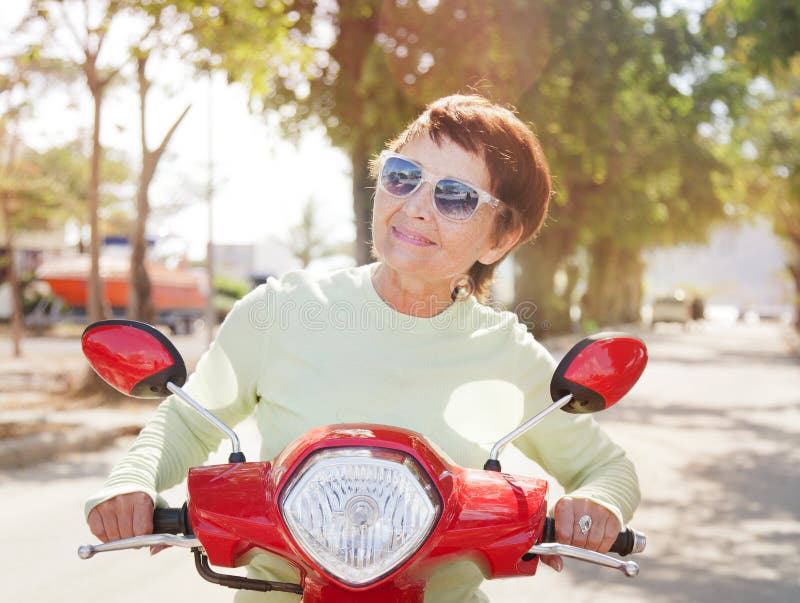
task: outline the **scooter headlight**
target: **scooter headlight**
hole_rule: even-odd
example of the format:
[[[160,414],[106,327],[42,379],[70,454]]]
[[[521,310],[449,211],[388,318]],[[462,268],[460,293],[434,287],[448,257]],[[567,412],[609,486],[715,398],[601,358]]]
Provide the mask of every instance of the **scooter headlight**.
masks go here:
[[[421,546],[432,530],[441,510],[440,498],[430,478],[412,457],[399,451],[372,448],[348,447],[320,451],[311,455],[288,481],[281,498],[281,513],[292,535],[305,552],[326,571],[341,581],[352,586],[365,586],[388,574],[410,558]]]

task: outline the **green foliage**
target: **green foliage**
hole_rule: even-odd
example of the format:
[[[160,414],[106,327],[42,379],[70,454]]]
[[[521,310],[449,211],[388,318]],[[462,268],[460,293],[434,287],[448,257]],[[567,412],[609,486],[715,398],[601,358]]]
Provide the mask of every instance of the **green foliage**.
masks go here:
[[[70,207],[70,200],[62,186],[40,170],[29,158],[24,158],[8,167],[0,177],[0,194],[5,198],[8,205],[11,225],[15,230],[23,228],[32,230],[48,228],[50,224],[59,222]]]
[[[550,14],[552,29],[561,33],[553,38],[554,46],[542,85],[532,88],[520,109],[536,123],[557,182],[558,201],[553,209],[551,225],[560,230],[577,231],[577,240],[585,244],[596,238],[612,237],[623,247],[632,250],[704,237],[710,222],[722,215],[720,198],[708,184],[711,173],[725,169],[714,159],[710,145],[697,134],[698,123],[710,119],[709,108],[698,107],[696,98],[703,90],[703,82],[697,82],[689,92],[677,90],[670,79],[687,68],[701,42],[693,38],[681,13],[668,17],[636,18],[621,2],[611,2],[607,10],[594,1],[553,2]]]
[[[237,301],[246,295],[251,289],[251,285],[245,281],[241,281],[226,275],[218,275],[214,274],[214,293],[212,301],[213,308],[218,320],[223,320],[233,307]]]
[[[85,207],[89,173],[88,159],[80,143],[69,143],[61,147],[54,147],[42,152],[24,148],[20,149],[21,157],[5,167],[0,177],[0,192],[9,196],[12,207],[12,225],[15,231],[46,229],[62,224],[69,218],[84,219],[86,211]],[[105,187],[103,196],[106,222],[112,224],[130,220],[126,211],[120,212],[119,206],[121,199],[114,187]],[[107,175],[109,183],[121,184],[129,180],[129,167],[122,159],[106,158],[102,165],[103,172]],[[8,152],[7,145],[11,142],[0,137],[0,151]]]
[[[250,291],[251,287],[249,283],[226,275],[214,275],[214,292],[223,296],[236,300],[240,299]]]
[[[32,161],[43,171],[60,184],[71,198],[83,201],[88,197],[89,177],[89,151],[83,141],[74,141],[58,147],[53,147],[32,157]],[[101,192],[101,204],[107,208],[123,201],[117,187],[130,181],[131,177],[130,167],[125,157],[117,153],[107,153],[101,165],[101,180],[105,185]],[[82,216],[86,215],[84,206]]]
[[[745,0],[724,0],[714,5],[705,16],[705,23],[710,38],[731,52],[733,60],[738,64],[747,66],[756,72],[769,72],[782,68],[787,68],[792,56],[800,52],[800,4],[795,0],[771,0],[767,1]]]
[[[11,127],[12,120],[0,118],[0,157],[3,161],[0,165],[0,196],[3,201],[5,218],[9,220],[12,229],[46,229],[50,224],[60,222],[74,210],[75,200],[65,183],[60,180],[40,162],[42,155],[24,146],[16,137]]]
[[[254,100],[274,96],[278,86],[293,91],[316,71],[315,50],[311,35],[311,22],[314,16],[313,3],[301,0],[297,2],[274,0],[230,0],[223,2],[208,0],[157,0],[149,2],[132,2],[162,24],[186,21],[185,32],[193,38],[197,47],[186,56],[200,69],[222,68],[226,71],[230,80],[240,82],[248,87]]]

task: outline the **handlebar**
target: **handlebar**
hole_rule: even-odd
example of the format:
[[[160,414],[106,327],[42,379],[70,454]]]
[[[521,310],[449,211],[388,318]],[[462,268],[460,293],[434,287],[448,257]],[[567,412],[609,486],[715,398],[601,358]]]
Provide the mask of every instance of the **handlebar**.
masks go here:
[[[187,506],[185,502],[181,508],[155,508],[153,519],[153,534],[183,534],[189,536],[194,535],[188,518]],[[646,535],[627,526],[619,534],[609,551],[622,556],[643,552],[646,546]],[[555,520],[547,516],[545,523],[541,542],[546,543],[556,542],[555,529]]]
[[[185,503],[181,508],[155,508],[153,518],[153,533],[158,534],[183,534],[189,536],[194,535],[188,518],[187,504]]]
[[[615,553],[621,556],[643,552],[646,546],[646,536],[630,527],[626,527],[619,534],[609,552]],[[555,520],[550,517],[546,517],[542,540],[543,543],[549,543],[556,542],[555,531]]]
[[[243,588],[260,591],[271,590],[283,590],[286,585],[268,582],[243,580],[242,577],[217,575],[210,571],[201,571],[202,561],[199,541],[194,535],[188,517],[187,503],[179,508],[156,508],[153,517],[153,534],[104,543],[97,545],[87,545],[79,547],[78,554],[83,559],[88,559],[100,552],[164,545],[196,549],[196,561],[200,572],[203,577],[217,583],[236,588]],[[528,561],[539,555],[561,555],[620,570],[628,577],[635,577],[640,569],[634,561],[623,561],[607,555],[568,545],[555,543],[555,521],[551,518],[546,518],[541,543],[532,546],[522,559]],[[627,526],[618,536],[610,551],[622,556],[642,552],[646,546],[646,539],[645,535]],[[301,592],[296,585],[287,586],[296,589],[289,592]]]

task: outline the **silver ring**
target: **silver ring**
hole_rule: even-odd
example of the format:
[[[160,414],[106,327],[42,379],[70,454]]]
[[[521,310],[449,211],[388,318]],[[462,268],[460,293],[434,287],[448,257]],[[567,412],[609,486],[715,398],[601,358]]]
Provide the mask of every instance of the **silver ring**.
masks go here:
[[[577,522],[578,527],[579,527],[582,534],[585,535],[588,533],[592,526],[592,518],[588,514],[584,514],[586,515],[581,516]]]

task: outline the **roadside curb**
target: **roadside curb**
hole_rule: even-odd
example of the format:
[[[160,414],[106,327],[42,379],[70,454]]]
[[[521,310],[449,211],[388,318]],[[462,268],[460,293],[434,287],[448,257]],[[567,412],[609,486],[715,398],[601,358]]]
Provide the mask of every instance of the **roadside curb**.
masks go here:
[[[62,432],[49,432],[8,439],[0,441],[0,469],[5,470],[19,468],[50,460],[56,455],[69,452],[87,451],[98,450],[110,444],[119,437],[138,434],[141,429],[141,425],[125,425],[102,429],[84,425],[76,425],[75,428]]]

